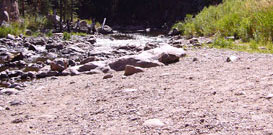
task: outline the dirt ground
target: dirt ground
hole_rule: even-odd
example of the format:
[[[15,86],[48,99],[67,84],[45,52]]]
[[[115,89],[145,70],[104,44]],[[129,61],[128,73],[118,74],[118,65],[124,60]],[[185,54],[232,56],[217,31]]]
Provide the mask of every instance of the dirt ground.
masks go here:
[[[90,75],[84,75],[68,77],[56,77],[38,80],[28,83],[26,88],[16,95],[0,95],[0,135],[111,135],[166,135],[170,134],[177,135],[271,135],[273,134],[273,98],[267,96],[273,93],[273,55],[265,54],[253,54],[223,50],[209,49],[205,49],[191,50],[187,51],[187,57],[181,59],[180,62],[167,66],[145,69],[145,72],[136,74],[128,77],[123,77],[123,72],[119,72],[113,73],[114,78],[104,79],[102,74]],[[150,119],[159,119],[165,126],[144,126],[143,123]],[[226,58],[232,55],[241,58],[235,62],[226,62]],[[199,61],[192,61],[195,57]]]

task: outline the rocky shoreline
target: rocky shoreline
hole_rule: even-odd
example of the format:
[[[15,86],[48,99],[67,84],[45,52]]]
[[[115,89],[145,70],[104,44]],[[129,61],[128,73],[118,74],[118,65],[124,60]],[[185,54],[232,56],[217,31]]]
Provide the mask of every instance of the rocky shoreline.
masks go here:
[[[167,65],[179,61],[179,57],[184,57],[187,53],[181,48],[199,46],[203,43],[210,42],[210,39],[204,38],[196,38],[188,40],[179,36],[171,37],[166,37],[162,35],[155,37],[148,37],[141,35],[116,33],[111,35],[95,35],[79,36],[73,35],[72,39],[67,41],[62,39],[62,33],[57,33],[50,37],[28,37],[8,35],[8,37],[0,39],[0,87],[13,88],[21,90],[25,87],[24,82],[42,78],[59,76],[63,76],[85,74],[89,74],[106,73],[106,77],[114,71],[121,71],[125,70],[126,65],[130,65],[145,68]]]

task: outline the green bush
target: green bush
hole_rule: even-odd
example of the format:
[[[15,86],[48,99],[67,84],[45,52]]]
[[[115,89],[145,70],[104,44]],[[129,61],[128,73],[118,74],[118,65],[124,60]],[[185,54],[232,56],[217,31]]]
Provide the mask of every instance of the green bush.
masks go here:
[[[273,1],[267,0],[224,0],[223,3],[216,6],[210,6],[205,8],[198,14],[193,18],[186,17],[186,19],[182,22],[177,23],[172,27],[180,29],[184,35],[191,36],[212,36],[216,34],[222,36],[220,37],[234,36],[241,39],[245,42],[249,42],[252,38],[257,42],[261,43],[272,42],[273,40]]]
[[[214,47],[225,48],[233,49],[234,46],[233,41],[225,39],[226,38],[219,37],[221,38],[216,38],[213,42],[212,44]]]
[[[8,34],[16,35],[23,34],[25,30],[25,26],[22,22],[22,24],[20,23],[14,22],[16,23],[12,23],[8,26],[7,27],[3,26],[0,27],[0,38],[6,37]]]
[[[65,32],[63,34],[63,39],[66,40],[70,40],[71,38],[71,33]]]

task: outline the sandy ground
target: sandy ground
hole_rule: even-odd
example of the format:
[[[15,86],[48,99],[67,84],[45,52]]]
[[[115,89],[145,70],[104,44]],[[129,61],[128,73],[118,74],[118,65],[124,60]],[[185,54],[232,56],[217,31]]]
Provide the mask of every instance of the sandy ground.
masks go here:
[[[273,55],[265,54],[252,54],[222,50],[210,49],[201,49],[187,51],[187,57],[181,59],[180,62],[168,66],[145,69],[145,72],[136,74],[128,77],[123,77],[123,72],[119,72],[113,73],[114,77],[110,79],[103,79],[103,74],[91,75],[84,75],[68,77],[49,78],[35,81],[28,84],[26,88],[16,95],[0,95],[0,134],[3,135],[24,135],[28,134],[39,135],[130,135],[146,134],[149,135],[197,135],[201,134],[208,135],[273,135],[273,98],[267,97],[266,96],[273,93]],[[164,126],[156,127],[144,126],[143,123],[149,119],[158,119],[164,123]],[[240,60],[233,62],[226,62],[226,58],[231,55],[239,56]],[[10,106],[11,100],[20,104]],[[194,62],[192,58],[196,58],[199,60]]]

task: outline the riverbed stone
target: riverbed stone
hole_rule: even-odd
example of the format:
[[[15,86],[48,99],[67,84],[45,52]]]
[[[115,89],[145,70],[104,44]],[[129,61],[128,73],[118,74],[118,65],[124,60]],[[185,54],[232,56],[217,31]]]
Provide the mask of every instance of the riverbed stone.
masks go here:
[[[53,71],[57,71],[61,72],[67,68],[68,66],[68,60],[63,58],[58,58],[60,59],[55,59],[52,63],[51,61],[50,67],[51,65],[51,70]]]
[[[142,68],[129,65],[126,65],[124,74],[125,76],[129,76],[140,72],[144,72],[144,69]]]
[[[152,127],[161,127],[165,125],[161,120],[157,119],[150,119],[146,120],[143,124],[143,126]]]

